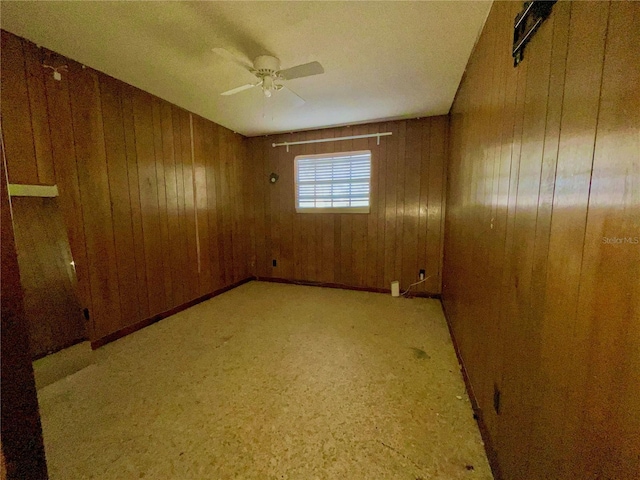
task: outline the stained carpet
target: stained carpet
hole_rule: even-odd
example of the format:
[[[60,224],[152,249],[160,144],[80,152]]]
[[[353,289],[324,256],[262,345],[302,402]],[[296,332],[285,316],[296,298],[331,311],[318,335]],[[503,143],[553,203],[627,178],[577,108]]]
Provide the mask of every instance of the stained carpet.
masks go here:
[[[259,282],[251,282],[96,350],[96,364],[39,391],[47,458],[51,479],[123,479],[136,478],[171,479],[492,479],[440,305],[438,300],[393,298],[382,294]]]

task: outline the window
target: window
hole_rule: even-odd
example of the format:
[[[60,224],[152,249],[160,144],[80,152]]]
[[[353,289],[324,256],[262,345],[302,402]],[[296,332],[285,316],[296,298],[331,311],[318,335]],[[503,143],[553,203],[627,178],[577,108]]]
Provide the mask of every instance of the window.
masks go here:
[[[367,151],[314,155],[300,155],[295,157],[296,207],[297,213],[369,213],[370,198],[371,152]]]

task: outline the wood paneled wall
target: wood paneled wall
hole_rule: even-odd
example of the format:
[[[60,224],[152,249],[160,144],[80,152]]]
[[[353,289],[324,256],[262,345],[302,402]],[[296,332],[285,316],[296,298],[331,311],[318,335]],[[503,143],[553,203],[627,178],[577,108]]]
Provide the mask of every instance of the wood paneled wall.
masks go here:
[[[91,340],[97,339],[243,279],[249,275],[245,209],[244,169],[245,145],[243,137],[135,88],[2,31],[2,132],[5,144],[10,183],[58,184],[60,201],[76,266],[81,300],[91,313]],[[42,65],[68,66],[60,81],[54,80],[51,70]]]
[[[495,2],[469,64],[452,109],[443,288],[444,305],[505,478],[517,480],[564,479],[637,479],[640,474],[640,69],[640,4],[636,2],[560,2],[527,47],[523,62],[514,69],[510,52],[514,16],[522,6],[522,2]],[[494,411],[494,387],[500,391],[500,414]]]
[[[414,289],[419,292],[440,293],[441,277],[441,258],[444,206],[444,180],[447,149],[448,121],[446,116],[336,128],[248,139],[249,169],[253,174],[250,180],[252,207],[249,215],[252,228],[253,270],[256,276],[338,284],[388,290],[392,280],[400,280],[402,289],[418,280],[419,269],[425,269],[428,280]],[[295,212],[294,159],[296,155],[354,151],[372,150],[371,210],[369,214],[299,214]],[[273,148],[272,143],[308,140],[375,133],[391,131],[393,136],[382,137],[379,146],[374,138],[291,146],[288,153],[284,147]],[[278,183],[270,185],[269,176],[273,172],[279,175]]]

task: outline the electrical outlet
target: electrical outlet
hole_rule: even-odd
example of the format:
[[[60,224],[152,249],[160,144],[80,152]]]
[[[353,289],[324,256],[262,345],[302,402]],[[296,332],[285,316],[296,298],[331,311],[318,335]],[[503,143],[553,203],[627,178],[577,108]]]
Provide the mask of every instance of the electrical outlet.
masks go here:
[[[425,269],[420,269],[419,272],[419,280],[424,280],[425,278]]]
[[[272,260],[272,265],[273,267],[277,267],[277,260],[275,259]]]

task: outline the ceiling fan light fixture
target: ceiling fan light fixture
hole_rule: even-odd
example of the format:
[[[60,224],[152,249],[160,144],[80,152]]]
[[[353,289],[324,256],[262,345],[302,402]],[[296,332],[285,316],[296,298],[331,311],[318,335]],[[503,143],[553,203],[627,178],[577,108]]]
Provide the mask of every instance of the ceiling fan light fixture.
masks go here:
[[[274,88],[274,84],[273,79],[271,76],[264,76],[263,79],[263,83],[262,85],[265,96],[270,97],[271,93]]]

